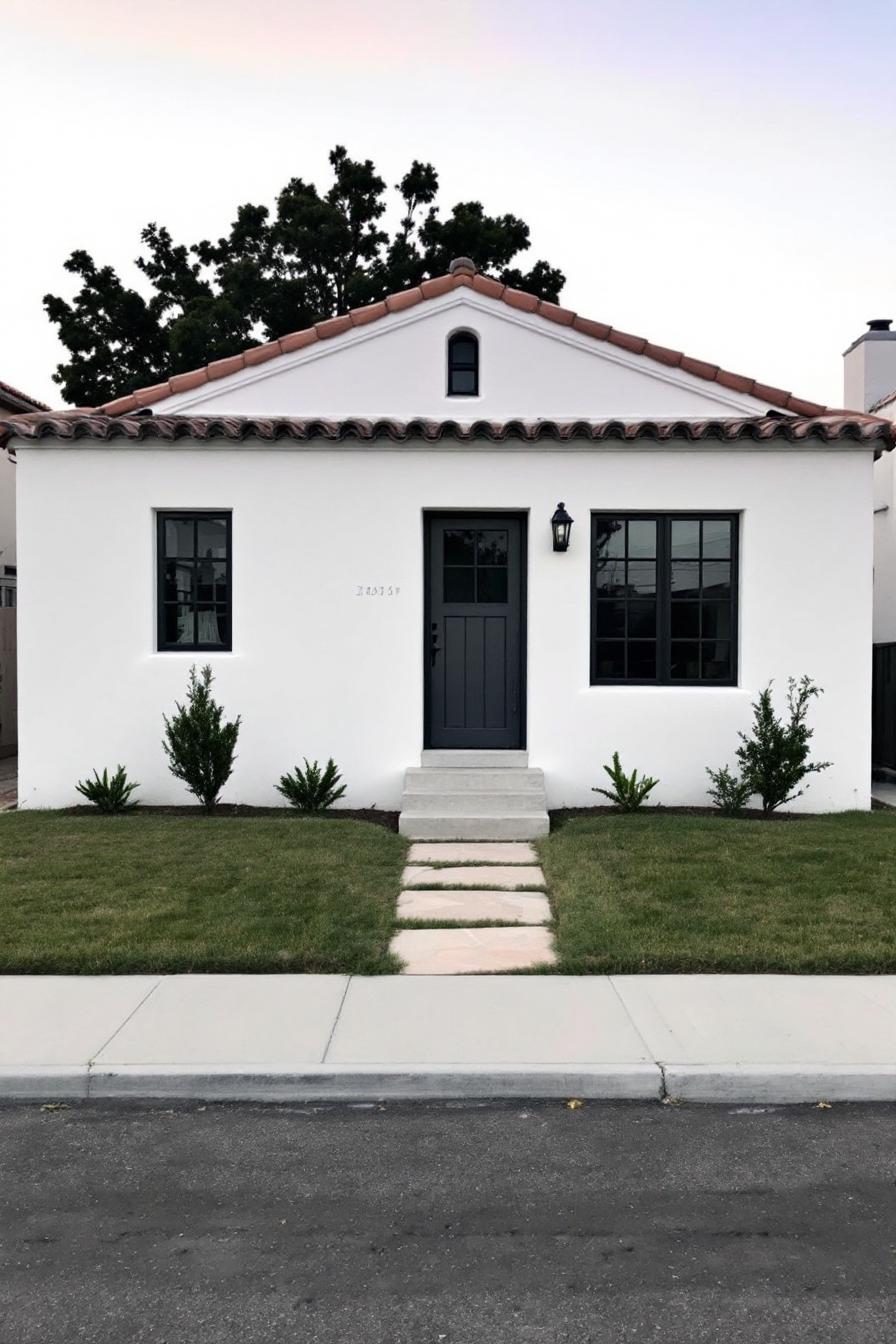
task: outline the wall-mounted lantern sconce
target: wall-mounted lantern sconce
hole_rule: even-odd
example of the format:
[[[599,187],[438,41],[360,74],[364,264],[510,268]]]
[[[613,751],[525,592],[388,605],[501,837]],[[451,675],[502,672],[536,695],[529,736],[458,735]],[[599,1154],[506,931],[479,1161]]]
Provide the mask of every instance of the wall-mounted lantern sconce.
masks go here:
[[[559,502],[551,520],[551,525],[553,536],[553,551],[558,552],[565,552],[569,546],[571,528],[574,521],[566,510],[564,502]]]

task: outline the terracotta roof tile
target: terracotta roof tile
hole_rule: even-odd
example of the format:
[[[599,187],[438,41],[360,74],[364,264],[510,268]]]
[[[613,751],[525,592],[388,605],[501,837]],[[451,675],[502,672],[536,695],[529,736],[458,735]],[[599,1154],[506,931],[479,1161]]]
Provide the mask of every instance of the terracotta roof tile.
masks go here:
[[[387,309],[391,313],[401,312],[423,301],[424,296],[419,286],[388,296],[385,301]]]
[[[843,413],[812,417],[768,416],[691,420],[591,421],[478,421],[468,425],[454,421],[337,419],[278,417],[145,415],[108,415],[92,411],[46,412],[0,417],[0,447],[13,438],[34,442],[42,440],[115,442],[237,442],[289,440],[295,442],[449,442],[533,443],[538,441],[600,443],[722,443],[834,444],[854,442],[885,452],[896,442],[896,423],[875,416]]]
[[[506,286],[502,283],[491,278],[477,273],[473,278],[472,287],[475,291],[493,299],[502,299],[506,290]]]
[[[455,287],[453,275],[444,275],[423,281],[420,287],[424,299],[435,298],[452,291]]]
[[[575,318],[574,312],[559,305],[542,300],[539,304],[537,310],[539,315],[560,325],[571,326]]]
[[[335,317],[232,357],[218,361],[202,369],[179,375],[166,382],[105,404],[99,410],[112,414],[125,414],[137,405],[148,405],[178,391],[191,390],[205,381],[216,381],[246,366],[254,366],[281,353],[290,353],[305,348],[320,339],[328,339],[458,289],[463,286],[521,311],[535,313],[549,321],[568,326],[582,335],[611,344],[626,351],[650,359],[668,367],[680,367],[685,372],[735,392],[750,395],[778,409],[798,410],[804,415],[821,415],[830,409],[824,405],[795,397],[789,392],[765,385],[702,360],[694,359],[677,350],[653,344],[645,338],[622,332],[608,325],[583,317],[559,305],[538,300],[534,295],[508,287],[489,277],[473,272],[465,264],[450,274],[425,280],[421,285],[389,296],[385,300],[351,310],[348,314]]]
[[[318,339],[317,329],[313,328],[304,329],[280,338],[280,343],[283,353],[290,353],[315,343]]]
[[[207,366],[208,380],[217,380],[237,372],[245,366],[245,354],[241,354],[216,361]]]
[[[388,310],[385,302],[381,301],[350,310],[350,315],[354,326],[361,326],[387,315]]]
[[[245,365],[249,367],[256,366],[278,356],[283,353],[280,341],[276,340],[249,349],[244,353]],[[174,390],[175,379],[171,379],[172,390]]]
[[[537,312],[540,302],[537,297],[527,292],[506,287],[502,297],[503,302],[516,309],[528,312]]]
[[[687,356],[683,356],[679,366],[685,371],[708,381],[715,381],[720,370],[719,366]]]

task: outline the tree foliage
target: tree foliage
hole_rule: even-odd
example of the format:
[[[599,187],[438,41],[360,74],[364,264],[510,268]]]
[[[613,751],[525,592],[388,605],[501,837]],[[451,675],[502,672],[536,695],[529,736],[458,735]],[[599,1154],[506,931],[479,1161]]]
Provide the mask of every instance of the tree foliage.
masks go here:
[[[446,272],[453,257],[469,255],[482,271],[555,302],[565,281],[562,272],[540,259],[526,272],[509,264],[530,246],[528,225],[512,214],[488,216],[479,201],[458,202],[444,218],[437,207],[438,175],[431,164],[415,161],[396,187],[402,203],[401,219],[391,235],[385,228],[386,184],[371,160],[354,161],[340,145],[329,154],[334,180],[326,192],[300,178],[292,178],[279,193],[274,209],[249,203],[241,205],[227,235],[191,244],[176,243],[167,228],[151,222],[140,233],[144,252],[135,262],[147,283],[139,290],[128,287],[111,266],[98,267],[87,251],[75,250],[63,265],[82,285],[72,302],[48,293],[43,304],[70,356],[53,375],[68,403],[95,406],[133,389],[241,351],[255,341],[270,340]]]

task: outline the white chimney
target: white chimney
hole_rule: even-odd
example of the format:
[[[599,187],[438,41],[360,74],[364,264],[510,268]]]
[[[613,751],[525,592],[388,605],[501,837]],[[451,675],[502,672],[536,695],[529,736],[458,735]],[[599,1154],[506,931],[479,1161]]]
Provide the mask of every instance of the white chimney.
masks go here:
[[[892,319],[875,319],[868,322],[868,330],[852,343],[844,353],[844,408],[855,411],[870,411],[875,404],[896,391],[896,331],[890,330]]]

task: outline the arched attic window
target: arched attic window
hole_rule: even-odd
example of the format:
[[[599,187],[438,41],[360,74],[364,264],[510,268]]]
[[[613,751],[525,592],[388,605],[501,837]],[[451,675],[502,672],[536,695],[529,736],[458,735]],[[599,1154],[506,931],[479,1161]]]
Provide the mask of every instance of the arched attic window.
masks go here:
[[[477,396],[479,392],[479,343],[476,335],[468,331],[458,331],[451,335],[448,342],[448,366],[447,395],[452,396]]]

